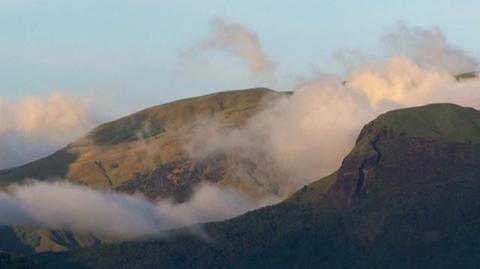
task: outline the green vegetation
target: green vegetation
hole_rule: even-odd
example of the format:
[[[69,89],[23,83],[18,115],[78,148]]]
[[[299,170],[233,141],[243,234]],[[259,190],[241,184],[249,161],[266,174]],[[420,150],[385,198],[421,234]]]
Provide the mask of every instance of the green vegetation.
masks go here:
[[[337,178],[337,172],[336,172],[322,179],[316,181],[307,186],[302,187],[300,190],[295,193],[289,198],[285,201],[287,202],[296,203],[300,203],[317,202],[322,199],[329,189],[335,182]]]
[[[471,143],[480,143],[480,112],[472,108],[466,108],[452,104],[433,104],[425,106],[398,110],[386,113],[380,116],[374,121],[374,125],[378,128],[388,127],[398,132],[405,132],[408,136],[421,137],[448,142]]]

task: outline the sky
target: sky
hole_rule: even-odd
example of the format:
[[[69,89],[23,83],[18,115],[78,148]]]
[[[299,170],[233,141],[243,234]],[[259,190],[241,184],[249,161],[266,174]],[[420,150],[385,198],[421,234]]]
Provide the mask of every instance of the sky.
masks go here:
[[[98,0],[66,1],[0,0],[0,96],[12,100],[28,96],[45,96],[54,91],[68,92],[98,103],[104,118],[112,118],[146,107],[185,97],[217,91],[262,86],[284,89],[292,88],[298,77],[313,72],[342,73],[332,57],[338,51],[352,49],[372,54],[380,50],[379,38],[399,21],[422,27],[438,26],[448,39],[476,57],[480,56],[480,37],[477,32],[480,27],[478,16],[480,1],[376,1],[207,1],[172,1],[120,0],[112,1]],[[275,79],[252,76],[237,58],[221,52],[210,52],[188,59],[188,51],[199,43],[211,30],[212,17],[242,25],[257,35],[262,48],[275,65]]]
[[[313,79],[334,76],[343,81],[367,62],[403,52],[417,64],[440,66],[453,74],[477,68],[480,55],[479,18],[480,2],[435,0],[411,1],[342,1],[223,1],[77,0],[0,0],[0,169],[27,162],[49,154],[73,141],[101,123],[109,121],[148,107],[183,98],[221,91],[263,86],[278,90],[296,90]]]

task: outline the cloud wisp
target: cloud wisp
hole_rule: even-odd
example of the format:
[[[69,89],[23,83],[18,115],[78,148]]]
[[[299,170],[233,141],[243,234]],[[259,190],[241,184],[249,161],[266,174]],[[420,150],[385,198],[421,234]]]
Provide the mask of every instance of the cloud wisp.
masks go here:
[[[34,181],[24,185],[16,185],[11,187],[8,192],[0,192],[0,225],[22,225],[92,234],[99,237],[108,236],[120,239],[130,239],[149,236],[163,236],[166,229],[177,228],[202,222],[223,220],[238,215],[262,205],[274,202],[273,200],[265,200],[261,203],[254,203],[233,190],[221,189],[212,185],[200,185],[191,200],[182,204],[175,204],[169,201],[161,201],[157,203],[153,203],[138,195],[130,195],[113,192],[101,192],[86,187],[64,182],[42,182]]]
[[[210,51],[217,51],[226,53],[243,61],[249,70],[254,75],[261,75],[269,73],[273,71],[275,67],[272,61],[267,56],[262,47],[259,37],[253,31],[238,23],[227,21],[219,17],[215,17],[210,20],[211,32],[203,38],[198,45],[190,49],[188,52],[193,54],[202,53]]]
[[[450,43],[442,32],[438,27],[424,28],[412,26],[404,22],[400,22],[396,26],[394,30],[384,35],[382,39],[383,43],[392,54],[402,56],[409,58],[418,64],[422,66],[439,68],[448,72],[454,75],[467,72],[475,71],[479,66],[480,62],[472,56],[460,48]]]

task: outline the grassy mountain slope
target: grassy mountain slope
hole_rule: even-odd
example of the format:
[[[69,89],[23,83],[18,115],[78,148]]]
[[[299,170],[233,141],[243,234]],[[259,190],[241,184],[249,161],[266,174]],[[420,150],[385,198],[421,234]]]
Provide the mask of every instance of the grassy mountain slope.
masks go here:
[[[480,144],[479,111],[450,104],[438,104],[386,113],[364,127],[354,148],[344,160],[340,169],[334,174],[301,189],[290,198],[280,204],[260,209],[228,221],[203,225],[210,238],[206,241],[193,235],[176,231],[174,237],[169,239],[122,243],[61,254],[44,254],[37,257],[37,262],[47,268],[77,267],[82,268],[363,268],[477,268],[480,261],[480,245],[477,240],[480,229]]]
[[[224,92],[182,100],[150,108],[112,122],[101,125],[82,138],[50,156],[19,167],[0,171],[0,182],[4,185],[29,177],[39,179],[59,177],[97,188],[116,188],[122,191],[142,191],[144,185],[161,179],[152,179],[152,174],[159,172],[173,178],[166,182],[159,182],[158,185],[167,185],[167,188],[150,187],[147,196],[153,199],[169,197],[179,201],[187,199],[189,192],[193,186],[201,181],[210,179],[205,171],[223,168],[213,167],[212,163],[203,163],[201,167],[185,153],[184,147],[199,126],[214,123],[225,128],[237,127],[245,124],[247,120],[274,100],[285,94],[262,88]],[[174,173],[180,167],[188,171],[184,173]],[[192,176],[193,171],[202,171]],[[128,184],[135,179],[137,184]],[[221,181],[226,178],[218,178],[214,180]]]
[[[94,129],[85,136],[53,154],[45,158],[17,167],[0,171],[0,187],[29,178],[43,179],[50,178],[63,178],[98,189],[113,189],[127,193],[142,192],[152,200],[167,198],[180,202],[187,201],[196,185],[206,181],[223,185],[234,184],[236,188],[254,196],[261,195],[266,189],[255,180],[248,180],[228,173],[230,166],[243,164],[250,169],[263,169],[267,171],[269,167],[237,157],[234,152],[211,156],[201,160],[194,159],[186,153],[185,145],[196,133],[197,128],[211,124],[224,129],[242,126],[254,115],[271,104],[278,98],[288,95],[263,88],[214,93],[209,95],[181,100],[143,110],[112,122],[106,123]],[[0,234],[0,242],[7,239],[15,244],[0,245],[0,250],[19,251],[26,253],[33,251],[59,251],[94,245],[100,241],[88,235],[73,234],[61,231],[51,231],[43,229],[29,229],[16,227]],[[239,182],[245,185],[239,186]]]

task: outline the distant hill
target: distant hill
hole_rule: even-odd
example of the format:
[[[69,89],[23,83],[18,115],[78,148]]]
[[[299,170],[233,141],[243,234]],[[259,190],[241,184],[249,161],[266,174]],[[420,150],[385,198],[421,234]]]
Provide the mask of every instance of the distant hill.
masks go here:
[[[36,261],[46,268],[328,268],[477,268],[480,263],[480,245],[478,241],[480,224],[480,111],[451,104],[436,104],[388,112],[380,116],[363,128],[354,147],[337,172],[304,187],[287,200],[279,204],[257,210],[228,221],[205,224],[204,228],[209,237],[208,241],[177,230],[171,239],[123,243],[85,249],[63,254],[43,254],[36,257]]]

